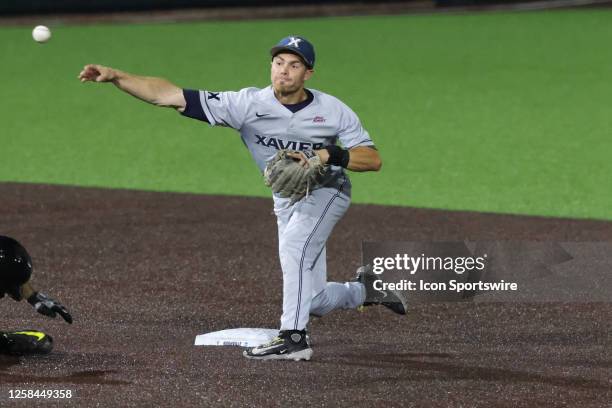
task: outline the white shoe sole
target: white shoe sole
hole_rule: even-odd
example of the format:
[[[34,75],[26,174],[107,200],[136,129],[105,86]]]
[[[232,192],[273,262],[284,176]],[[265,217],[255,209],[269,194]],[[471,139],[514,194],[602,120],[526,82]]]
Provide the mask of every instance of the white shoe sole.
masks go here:
[[[243,356],[250,359],[265,360],[292,360],[296,361],[305,360],[307,361],[310,360],[313,354],[313,350],[310,348],[302,350],[289,354],[273,354],[262,356],[258,356],[248,355],[246,349],[243,353]]]

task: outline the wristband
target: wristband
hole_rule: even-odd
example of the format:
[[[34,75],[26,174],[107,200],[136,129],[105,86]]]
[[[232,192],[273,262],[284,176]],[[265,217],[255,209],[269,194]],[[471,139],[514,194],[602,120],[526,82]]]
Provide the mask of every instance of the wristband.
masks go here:
[[[329,154],[329,158],[326,164],[340,166],[347,169],[350,158],[350,154],[348,150],[343,149],[336,145],[330,145],[325,147],[325,148]]]

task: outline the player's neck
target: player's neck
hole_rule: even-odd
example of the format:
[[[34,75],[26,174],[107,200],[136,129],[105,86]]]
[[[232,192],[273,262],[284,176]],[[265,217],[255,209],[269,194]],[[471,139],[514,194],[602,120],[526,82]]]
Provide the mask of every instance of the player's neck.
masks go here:
[[[303,87],[298,90],[294,92],[288,93],[284,93],[274,90],[275,96],[280,103],[284,105],[292,105],[297,104],[306,100],[308,96]]]

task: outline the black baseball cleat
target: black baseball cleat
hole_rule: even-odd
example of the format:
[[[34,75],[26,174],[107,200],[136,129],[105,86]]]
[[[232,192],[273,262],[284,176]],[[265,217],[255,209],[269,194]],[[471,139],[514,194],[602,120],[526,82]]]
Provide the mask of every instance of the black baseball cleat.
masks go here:
[[[245,350],[242,354],[247,358],[251,359],[270,360],[292,360],[296,361],[303,360],[310,360],[313,353],[307,337],[306,331],[292,330],[280,331],[278,336],[273,339],[268,343]]]
[[[381,279],[379,275],[374,274],[370,265],[358,267],[356,278],[353,281],[362,283],[366,289],[366,300],[361,307],[365,307],[373,305],[381,305],[386,307],[398,314],[405,315],[407,310],[407,303],[401,291],[389,290],[376,290],[374,287],[374,281]]]
[[[6,332],[0,332],[0,354],[20,355],[43,354],[47,354],[51,352],[53,347],[53,341],[52,337],[42,332],[34,330],[22,330],[24,331]]]

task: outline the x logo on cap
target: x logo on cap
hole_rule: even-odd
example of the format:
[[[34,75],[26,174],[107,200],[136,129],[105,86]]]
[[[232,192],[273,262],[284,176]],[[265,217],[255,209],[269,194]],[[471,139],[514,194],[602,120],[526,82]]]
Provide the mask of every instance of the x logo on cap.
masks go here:
[[[290,40],[287,46],[293,46],[297,48],[299,48],[299,42],[303,41],[301,40],[303,39],[292,37],[290,37]]]

